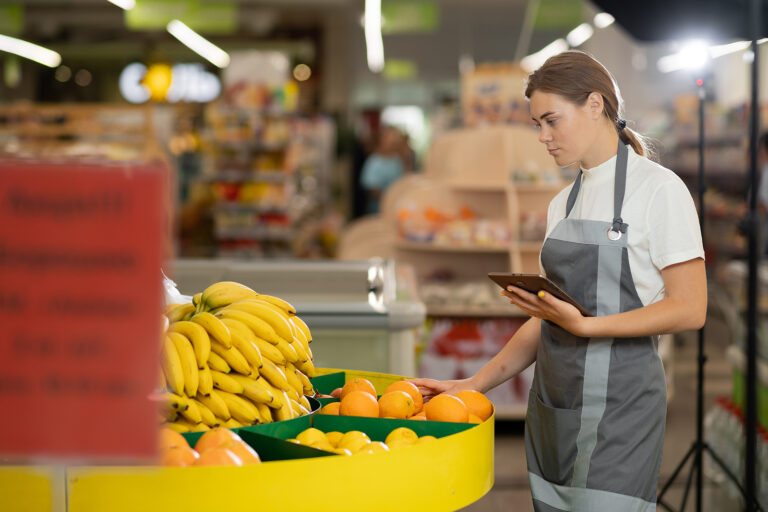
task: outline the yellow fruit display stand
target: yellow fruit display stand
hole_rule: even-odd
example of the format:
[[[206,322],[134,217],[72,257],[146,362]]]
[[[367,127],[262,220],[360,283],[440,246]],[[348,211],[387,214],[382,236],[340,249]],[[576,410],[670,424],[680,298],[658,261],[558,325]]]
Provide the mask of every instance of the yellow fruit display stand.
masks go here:
[[[136,512],[166,512],[170,510],[226,510],[231,512],[264,510],[367,511],[413,510],[436,511],[459,509],[477,500],[490,490],[493,484],[493,461],[494,417],[475,425],[421,421],[366,418],[338,417],[313,415],[315,427],[344,430],[342,423],[346,421],[350,429],[365,429],[374,425],[409,426],[421,434],[434,433],[438,440],[387,452],[349,456],[331,455],[265,461],[260,464],[240,467],[79,466],[68,467],[66,473],[66,511],[71,512]],[[0,467],[0,495],[11,497],[9,511],[55,510],[41,501],[27,501],[33,490],[45,495],[46,482],[38,469]],[[387,374],[340,370],[318,369],[318,373],[327,376],[343,371],[343,378],[363,377],[371,381],[379,392],[401,377]],[[293,437],[301,426],[285,429],[282,438]],[[242,437],[250,443],[250,431],[240,428]],[[271,424],[271,433],[278,436],[279,424]]]

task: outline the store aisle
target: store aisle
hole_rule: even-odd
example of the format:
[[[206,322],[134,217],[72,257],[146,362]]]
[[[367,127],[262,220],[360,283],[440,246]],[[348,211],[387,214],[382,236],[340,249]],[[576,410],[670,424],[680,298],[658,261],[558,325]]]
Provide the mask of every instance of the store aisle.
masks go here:
[[[674,394],[669,404],[660,485],[665,483],[691,445],[695,437],[696,387],[696,360],[697,338],[694,332],[675,337],[674,370]],[[495,468],[495,483],[493,488],[485,497],[463,510],[467,512],[533,512],[527,480],[522,422],[503,422],[496,425]],[[708,362],[706,367],[705,404],[709,408],[718,396],[731,394],[731,368],[723,355],[730,341],[730,334],[722,321],[713,315],[708,319],[706,335]],[[723,490],[705,479],[704,512],[713,512],[725,510],[736,510],[740,508]],[[665,501],[677,509],[680,505],[687,475],[688,464],[685,471],[679,476],[665,497]],[[685,510],[694,510],[693,488]]]

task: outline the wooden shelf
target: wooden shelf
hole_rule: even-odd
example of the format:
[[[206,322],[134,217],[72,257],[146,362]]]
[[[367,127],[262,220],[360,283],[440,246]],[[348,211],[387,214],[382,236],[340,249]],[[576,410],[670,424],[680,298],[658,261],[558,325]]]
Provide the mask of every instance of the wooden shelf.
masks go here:
[[[460,246],[444,245],[429,243],[425,243],[400,241],[395,244],[395,248],[399,250],[412,251],[424,251],[441,252],[464,253],[507,254],[509,253],[509,246],[482,246],[478,245]]]
[[[497,192],[502,193],[506,192],[507,188],[504,184],[482,183],[449,183],[446,185],[457,191],[484,192]]]
[[[476,307],[448,306],[431,306],[427,305],[427,316],[434,317],[491,318],[514,318],[527,317],[527,314],[517,307],[510,304],[504,308],[495,307],[484,308]]]
[[[543,241],[519,241],[514,243],[513,244],[513,248],[523,252],[539,252],[543,244]]]
[[[557,192],[563,189],[568,184],[563,182],[559,183],[521,183],[513,182],[512,185],[515,190],[519,192]]]
[[[248,203],[232,201],[225,201],[214,205],[213,208],[216,211],[234,212],[243,211],[267,214],[267,213],[286,214],[288,210],[287,206],[276,206],[264,205],[256,203]]]

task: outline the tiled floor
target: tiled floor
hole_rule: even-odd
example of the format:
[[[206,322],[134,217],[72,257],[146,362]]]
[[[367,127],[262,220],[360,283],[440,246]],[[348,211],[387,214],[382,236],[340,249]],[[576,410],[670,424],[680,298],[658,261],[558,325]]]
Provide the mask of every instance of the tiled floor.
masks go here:
[[[697,337],[695,332],[675,337],[674,362],[674,394],[668,405],[668,415],[660,481],[660,487],[667,482],[675,468],[685,455],[695,438],[696,394],[696,359]],[[533,510],[527,481],[522,422],[499,422],[496,426],[495,453],[495,483],[491,491],[478,501],[462,510],[468,512],[528,512]],[[730,335],[724,324],[716,318],[710,318],[705,333],[706,352],[708,359],[705,371],[705,407],[709,407],[718,396],[731,394],[731,369],[724,356],[724,352],[730,342]],[[703,506],[704,512],[716,512],[742,509],[721,488],[705,479]],[[678,512],[684,511],[679,511],[690,463],[673,484],[663,500]],[[685,511],[695,510],[694,497],[692,488]],[[659,505],[658,510],[665,510]]]

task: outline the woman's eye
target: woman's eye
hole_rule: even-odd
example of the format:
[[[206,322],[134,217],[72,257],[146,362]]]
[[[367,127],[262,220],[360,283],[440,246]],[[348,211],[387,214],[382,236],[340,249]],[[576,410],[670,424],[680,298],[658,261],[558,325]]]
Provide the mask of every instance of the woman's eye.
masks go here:
[[[548,119],[547,121],[548,125],[553,126],[555,124],[556,120],[554,119]]]

